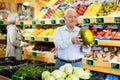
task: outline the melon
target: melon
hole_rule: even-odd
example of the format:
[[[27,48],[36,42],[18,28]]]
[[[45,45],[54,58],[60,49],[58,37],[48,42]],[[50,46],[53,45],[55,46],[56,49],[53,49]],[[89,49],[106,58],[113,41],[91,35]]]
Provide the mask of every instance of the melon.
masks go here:
[[[92,43],[94,39],[93,33],[87,28],[83,27],[82,27],[79,32],[79,34],[81,37],[83,41],[84,46],[85,45],[88,45]]]

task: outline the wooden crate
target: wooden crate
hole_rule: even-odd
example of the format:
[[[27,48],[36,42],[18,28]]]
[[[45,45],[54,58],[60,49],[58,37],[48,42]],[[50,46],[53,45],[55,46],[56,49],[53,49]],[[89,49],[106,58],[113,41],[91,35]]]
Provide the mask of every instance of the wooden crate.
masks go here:
[[[0,76],[0,80],[12,80],[8,78],[1,75]]]
[[[109,62],[105,62],[101,60],[92,60],[94,61],[93,64],[94,65],[88,65],[87,63],[87,59],[83,59],[82,61],[83,65],[83,68],[87,70],[94,71],[98,71],[99,72],[111,74],[120,75],[120,69],[112,69],[111,67],[111,63]]]
[[[40,53],[33,53],[25,50],[24,52],[23,59],[26,59],[36,61],[41,61],[49,63],[55,63],[54,54]]]

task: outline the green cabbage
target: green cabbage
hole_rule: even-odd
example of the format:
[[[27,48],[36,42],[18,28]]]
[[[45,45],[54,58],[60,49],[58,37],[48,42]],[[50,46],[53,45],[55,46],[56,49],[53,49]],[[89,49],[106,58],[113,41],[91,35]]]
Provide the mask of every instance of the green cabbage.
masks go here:
[[[56,79],[52,76],[49,76],[44,79],[46,80],[54,80]]]
[[[80,78],[83,76],[84,72],[83,68],[77,67],[73,67],[73,74],[75,74]]]
[[[81,79],[89,79],[90,77],[90,73],[86,71],[85,70],[82,77],[81,75]]]
[[[60,70],[55,70],[51,73],[56,79],[59,78],[65,78],[67,74],[64,72]]]
[[[66,79],[67,80],[79,80],[79,77],[77,75],[73,74],[69,74]]]
[[[68,74],[72,74],[72,72],[73,68],[71,64],[68,63],[63,66],[65,66],[64,71]]]
[[[45,79],[46,77],[50,76],[51,73],[48,71],[44,71],[42,74],[42,79]]]

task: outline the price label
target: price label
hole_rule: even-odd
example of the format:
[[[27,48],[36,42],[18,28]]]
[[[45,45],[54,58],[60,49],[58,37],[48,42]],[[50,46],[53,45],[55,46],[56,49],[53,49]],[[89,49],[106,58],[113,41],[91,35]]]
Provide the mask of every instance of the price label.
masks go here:
[[[25,41],[25,37],[23,35],[22,37],[22,41]]]
[[[93,60],[87,59],[86,62],[86,64],[90,66],[94,66],[94,61]]]
[[[54,25],[56,25],[56,21],[55,20],[51,20],[51,24]]]
[[[37,57],[37,53],[36,52],[32,52],[32,56],[35,57]]]
[[[60,20],[60,24],[63,25],[65,24],[65,20]]]
[[[34,26],[36,25],[36,21],[34,19],[32,22],[33,27]]]
[[[98,40],[94,40],[93,45],[94,46],[98,46]]]
[[[120,68],[120,64],[116,63],[111,63],[111,68],[114,69],[119,70]]]
[[[44,37],[44,42],[49,42],[49,38],[48,37]]]
[[[31,42],[35,42],[35,37],[31,37],[31,41],[30,39]]]
[[[13,75],[12,78],[12,80],[23,80],[23,77],[21,77]]]
[[[20,26],[23,27],[24,27],[24,22],[20,22]]]
[[[7,40],[7,36],[4,36],[5,40]]]
[[[45,21],[41,20],[43,21],[40,21],[40,25],[45,25]]]
[[[120,17],[115,17],[114,20],[115,23],[120,23]]]
[[[104,24],[104,18],[96,18],[96,23],[99,24]]]
[[[4,21],[2,20],[0,20],[0,25],[3,25]]]
[[[22,51],[22,56],[24,53],[24,51]]]
[[[83,21],[84,24],[90,24],[90,19],[88,18],[84,18]]]

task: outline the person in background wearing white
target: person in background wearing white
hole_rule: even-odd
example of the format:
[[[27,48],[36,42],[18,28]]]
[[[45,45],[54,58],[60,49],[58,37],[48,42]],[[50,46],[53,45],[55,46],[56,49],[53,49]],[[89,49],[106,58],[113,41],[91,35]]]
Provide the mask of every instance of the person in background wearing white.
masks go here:
[[[73,64],[71,65],[77,67],[82,67],[82,59],[84,56],[84,54],[89,53],[91,50],[91,44],[89,45],[83,45],[82,38],[81,40],[80,36],[78,36],[80,28],[76,26],[77,17],[77,13],[76,13],[75,9],[71,8],[68,8],[64,13],[64,18],[66,22],[66,25],[61,27],[56,28],[56,30],[54,36],[54,42],[56,49],[55,57],[56,59],[56,65],[55,63],[56,68],[58,68],[62,66],[67,63]]]
[[[18,15],[17,13],[10,13],[8,16],[7,20],[9,24],[8,23],[7,30],[7,42],[6,53],[5,57],[15,57],[17,61],[18,60],[21,60],[22,58],[22,48],[23,46],[27,46],[30,45],[26,42],[22,42],[22,36],[20,30],[16,24],[19,20]]]

